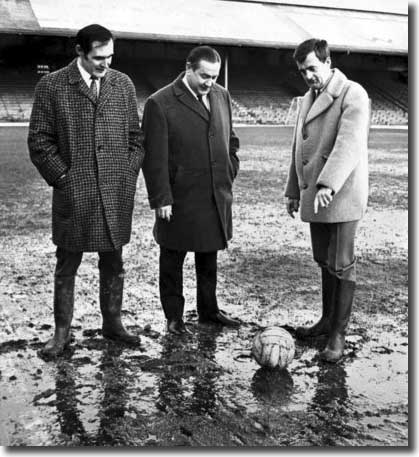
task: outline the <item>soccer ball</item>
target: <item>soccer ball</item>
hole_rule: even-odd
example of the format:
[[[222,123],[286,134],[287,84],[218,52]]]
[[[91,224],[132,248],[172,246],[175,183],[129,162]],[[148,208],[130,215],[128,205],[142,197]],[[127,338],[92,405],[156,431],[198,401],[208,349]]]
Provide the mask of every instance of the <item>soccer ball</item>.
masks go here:
[[[284,368],[293,360],[295,352],[295,345],[292,337],[284,328],[273,326],[271,326],[257,333],[253,341],[252,351],[252,355],[258,364],[264,367],[275,368],[275,367]]]

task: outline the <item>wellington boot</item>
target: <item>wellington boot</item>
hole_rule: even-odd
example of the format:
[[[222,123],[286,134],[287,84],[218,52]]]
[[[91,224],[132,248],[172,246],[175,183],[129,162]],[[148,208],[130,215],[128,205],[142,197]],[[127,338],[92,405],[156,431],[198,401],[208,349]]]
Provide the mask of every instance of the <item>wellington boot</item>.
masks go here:
[[[71,335],[69,331],[59,328],[55,330],[54,337],[49,340],[41,350],[41,354],[47,358],[55,358],[59,356],[70,343],[71,339]]]
[[[298,327],[296,330],[296,337],[302,339],[311,338],[329,334],[331,329],[331,323],[335,290],[337,278],[329,272],[327,268],[321,268],[322,276],[322,315],[319,321],[311,327]]]
[[[320,354],[321,359],[328,362],[334,363],[340,360],[344,353],[346,329],[350,318],[355,289],[355,283],[356,282],[337,278],[337,284],[335,302],[335,308],[332,321],[332,329],[325,349]]]
[[[65,347],[69,344],[71,339],[70,330],[73,315],[74,301],[74,292],[75,276],[66,276],[64,277],[56,277],[54,287],[54,310],[55,328],[54,337],[47,342],[40,352],[42,356],[49,358],[54,358],[58,356],[64,351]]]
[[[112,274],[102,271],[100,273],[100,306],[103,318],[102,333],[104,337],[131,345],[139,345],[141,341],[140,337],[128,333],[121,322],[121,313],[123,294],[124,277],[123,274]]]

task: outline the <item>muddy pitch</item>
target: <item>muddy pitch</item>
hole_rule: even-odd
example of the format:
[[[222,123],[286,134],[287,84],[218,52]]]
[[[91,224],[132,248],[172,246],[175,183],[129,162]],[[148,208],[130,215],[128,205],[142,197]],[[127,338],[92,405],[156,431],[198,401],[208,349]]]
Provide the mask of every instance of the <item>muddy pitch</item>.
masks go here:
[[[96,254],[85,254],[76,283],[76,297],[72,345],[57,361],[45,361],[36,354],[52,333],[52,281],[55,258],[50,236],[50,190],[27,159],[26,128],[0,128],[0,444],[4,446],[168,446],[209,447],[278,446],[408,446],[408,367],[407,132],[372,131],[370,142],[370,207],[360,226],[357,242],[358,284],[344,359],[336,366],[321,362],[317,355],[326,343],[321,339],[304,343],[296,341],[296,356],[286,370],[262,370],[249,355],[255,332],[268,325],[283,325],[292,335],[296,326],[316,321],[320,311],[320,275],[311,257],[308,225],[287,217],[282,196],[288,164],[290,130],[277,128],[237,129],[242,142],[240,174],[235,184],[234,239],[228,250],[219,253],[219,306],[243,321],[242,327],[233,330],[198,324],[195,308],[195,286],[193,257],[188,255],[185,265],[186,323],[192,334],[178,338],[167,335],[158,297],[158,250],[150,234],[154,216],[148,207],[143,181],[139,178],[131,244],[124,249],[126,280],[123,319],[129,330],[142,336],[142,346],[130,349],[101,338]]]

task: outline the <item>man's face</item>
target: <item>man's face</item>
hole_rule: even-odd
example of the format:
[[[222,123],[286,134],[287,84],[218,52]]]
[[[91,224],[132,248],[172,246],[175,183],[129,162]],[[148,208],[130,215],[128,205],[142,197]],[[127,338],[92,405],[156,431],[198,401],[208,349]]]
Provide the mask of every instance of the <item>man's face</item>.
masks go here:
[[[92,48],[87,55],[77,45],[76,50],[81,59],[81,64],[86,71],[90,74],[100,78],[104,77],[106,73],[110,66],[112,59],[114,51],[114,44],[112,39],[107,42],[103,42],[95,41],[92,44]]]
[[[313,89],[318,90],[322,89],[324,85],[327,81],[331,73],[331,60],[329,56],[325,62],[321,62],[313,51],[307,55],[303,63],[297,62],[297,66],[300,73],[309,87]]]
[[[191,67],[187,67],[186,74],[187,80],[189,85],[194,92],[198,95],[205,95],[209,93],[213,85],[216,81],[219,75],[221,64],[219,61],[214,63],[204,60],[199,60],[198,66],[195,70]]]

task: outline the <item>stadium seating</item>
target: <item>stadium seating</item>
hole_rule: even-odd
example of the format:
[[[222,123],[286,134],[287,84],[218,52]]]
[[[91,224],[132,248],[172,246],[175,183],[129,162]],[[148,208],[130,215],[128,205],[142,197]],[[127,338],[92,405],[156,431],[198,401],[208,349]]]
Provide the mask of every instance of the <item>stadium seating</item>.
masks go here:
[[[288,73],[281,77],[254,69],[239,68],[231,72],[229,80],[229,89],[232,96],[233,122],[237,124],[271,124],[294,125],[297,111],[297,97],[302,95],[306,89],[302,80],[293,73]],[[369,72],[347,74],[352,79],[361,83],[367,91],[372,101],[372,117],[371,121],[373,125],[408,125],[408,84],[396,79],[390,72],[377,74]],[[41,76],[34,68],[20,68],[0,67],[0,121],[29,121],[35,85]],[[135,83],[140,117],[142,114],[145,102],[150,94],[172,81],[181,69],[171,65],[164,65],[160,62],[148,62],[135,68],[131,65],[118,67],[129,75]]]
[[[254,124],[285,124],[289,108],[292,100],[298,93],[292,86],[290,86],[284,77],[280,77],[272,72],[262,72],[257,68],[250,68],[240,67],[234,69],[231,73],[229,80],[229,88],[233,101],[233,120],[235,123]]]
[[[384,73],[359,72],[351,74],[351,78],[363,85],[367,91],[372,102],[372,114],[371,123],[374,125],[404,125],[408,123],[408,85],[394,78],[390,72]]]
[[[0,121],[20,121],[29,119],[33,101],[34,88],[39,77],[32,71],[23,68],[18,71],[10,68],[0,68]]]

